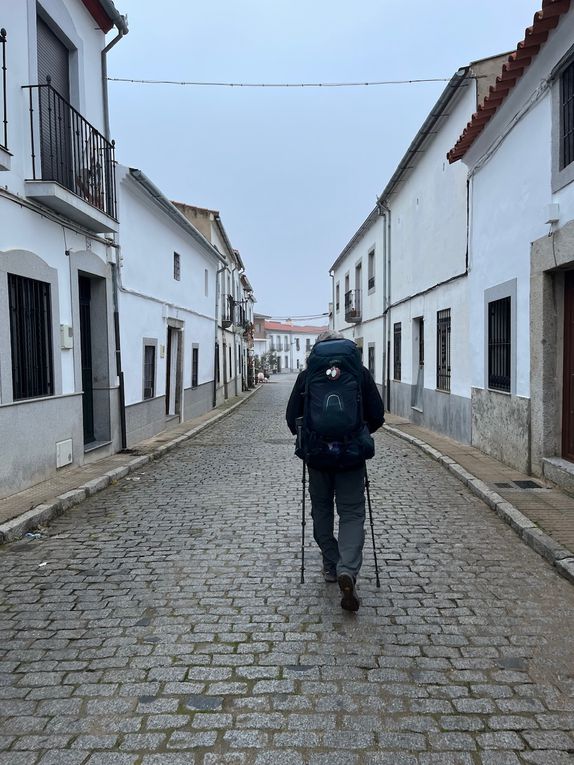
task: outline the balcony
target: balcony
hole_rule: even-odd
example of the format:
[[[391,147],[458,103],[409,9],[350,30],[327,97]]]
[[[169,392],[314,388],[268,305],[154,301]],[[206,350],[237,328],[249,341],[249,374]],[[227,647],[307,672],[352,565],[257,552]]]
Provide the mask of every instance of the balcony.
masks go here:
[[[234,319],[234,298],[230,295],[225,295],[223,299],[222,307],[221,324],[222,328],[226,329],[230,327],[233,323]]]
[[[32,179],[26,181],[26,195],[96,233],[118,232],[116,197],[114,143],[110,142],[100,133],[48,83],[44,85],[26,86],[29,96],[32,172]]]
[[[345,321],[349,323],[358,323],[362,321],[361,298],[361,291],[357,289],[353,290],[350,290],[345,293]]]

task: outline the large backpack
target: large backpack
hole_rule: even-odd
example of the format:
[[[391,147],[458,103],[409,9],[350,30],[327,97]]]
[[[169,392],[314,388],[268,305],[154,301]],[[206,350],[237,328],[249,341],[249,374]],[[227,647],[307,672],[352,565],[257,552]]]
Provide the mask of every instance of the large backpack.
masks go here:
[[[358,348],[352,340],[338,339],[319,342],[314,346],[308,358],[303,413],[299,443],[296,453],[312,467],[319,469],[351,469],[359,466],[374,455],[374,443],[364,422],[362,395],[363,366]]]

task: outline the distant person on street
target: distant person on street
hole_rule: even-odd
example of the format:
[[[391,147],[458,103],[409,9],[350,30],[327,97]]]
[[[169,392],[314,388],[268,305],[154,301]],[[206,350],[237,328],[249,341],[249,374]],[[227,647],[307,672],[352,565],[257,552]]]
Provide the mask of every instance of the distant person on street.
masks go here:
[[[323,560],[323,576],[326,582],[338,582],[342,595],[341,605],[344,610],[358,612],[360,601],[356,589],[356,582],[362,562],[365,515],[365,460],[374,456],[374,443],[371,434],[384,424],[384,409],[381,397],[371,374],[362,364],[360,353],[355,343],[336,331],[328,330],[319,335],[307,361],[307,368],[298,375],[287,406],[286,420],[291,433],[297,436],[296,454],[305,461],[308,469],[314,537],[321,551]],[[334,511],[335,501],[339,520],[338,541],[334,535]]]

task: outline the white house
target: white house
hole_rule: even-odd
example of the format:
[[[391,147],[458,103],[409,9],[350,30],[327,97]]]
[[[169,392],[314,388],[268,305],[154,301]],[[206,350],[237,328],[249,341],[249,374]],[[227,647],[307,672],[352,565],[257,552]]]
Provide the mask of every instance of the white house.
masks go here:
[[[458,70],[451,79],[418,132],[371,212],[332,266],[334,327],[355,340],[363,352],[364,363],[371,371],[384,396],[387,409],[422,425],[468,443],[471,437],[469,352],[467,342],[467,175],[464,167],[448,165],[446,153],[476,108],[481,94],[485,92],[503,58],[497,57],[471,64]]]
[[[114,321],[114,272],[116,261],[117,204],[114,177],[114,148],[108,137],[105,53],[128,31],[126,22],[110,0],[21,0],[1,4],[0,25],[7,31],[0,42],[3,63],[0,105],[0,429],[0,496],[5,496],[50,477],[60,466],[78,464],[121,448],[119,379],[116,364],[117,337]],[[106,33],[115,26],[118,33],[106,47]]]
[[[216,358],[216,403],[237,395],[247,386],[249,365],[248,352],[251,347],[250,360],[253,356],[252,336],[254,297],[252,287],[246,278],[244,265],[238,250],[234,249],[227,234],[218,211],[199,207],[180,202],[174,202],[175,206],[212,245],[222,256],[223,260],[217,272],[218,287],[217,296],[218,332]]]
[[[469,172],[470,203],[469,290],[469,332],[472,396],[472,444],[519,469],[571,484],[574,458],[574,338],[572,321],[574,301],[574,8],[561,0],[545,0],[524,37],[502,66],[495,84],[447,155],[452,163],[462,159]]]
[[[212,407],[215,394],[216,304],[217,270],[224,265],[224,258],[214,247],[140,170],[118,166],[117,182],[121,220],[121,267],[118,274],[119,311],[120,316],[122,365],[124,371],[125,425],[128,445],[153,435],[174,424],[199,416]]]
[[[305,368],[307,358],[319,334],[327,328],[326,326],[297,325],[292,322],[285,322],[266,320],[264,324],[264,329],[268,344],[268,351],[274,352],[276,361],[276,372],[281,373],[297,372]]]

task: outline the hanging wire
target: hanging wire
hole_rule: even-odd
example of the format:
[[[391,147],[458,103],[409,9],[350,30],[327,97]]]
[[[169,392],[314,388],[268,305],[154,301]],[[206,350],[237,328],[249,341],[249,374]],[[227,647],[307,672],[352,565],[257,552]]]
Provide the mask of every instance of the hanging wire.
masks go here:
[[[451,78],[428,78],[397,80],[391,80],[356,82],[331,82],[315,83],[311,82],[295,83],[263,83],[200,81],[181,81],[169,80],[135,79],[115,77],[107,77],[108,81],[135,84],[173,85],[186,86],[244,88],[327,88],[360,87],[441,82],[450,82]],[[485,75],[469,76],[468,79],[478,79]]]

